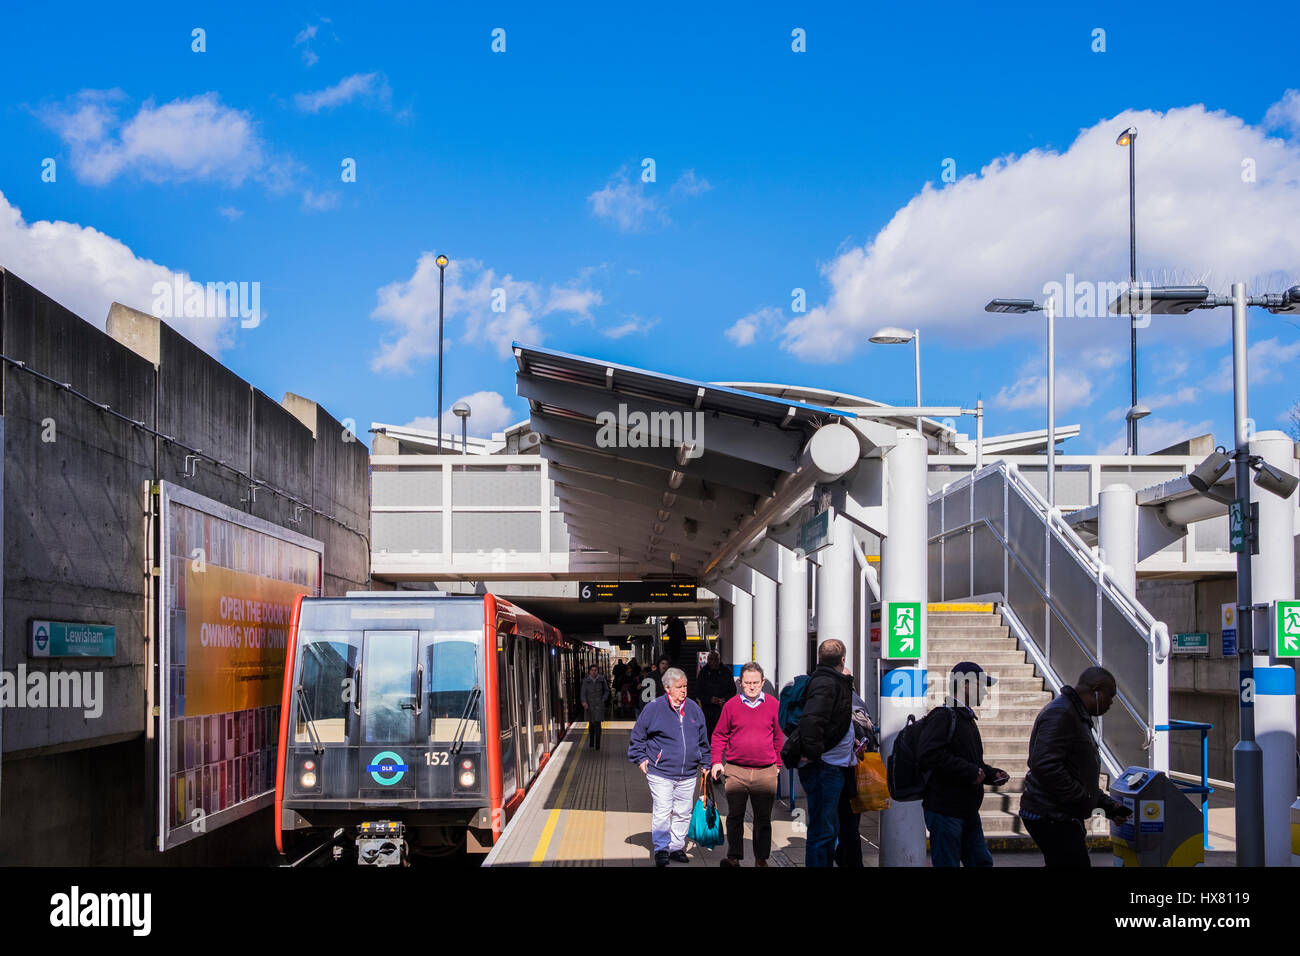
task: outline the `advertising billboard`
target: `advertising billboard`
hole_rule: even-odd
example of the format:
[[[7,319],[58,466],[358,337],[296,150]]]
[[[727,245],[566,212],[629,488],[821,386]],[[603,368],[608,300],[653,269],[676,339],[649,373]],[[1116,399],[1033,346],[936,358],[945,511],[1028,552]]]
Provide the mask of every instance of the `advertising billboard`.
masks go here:
[[[292,605],[299,594],[320,595],[323,572],[323,543],[244,513],[170,483],[161,482],[154,503],[158,568],[158,686],[159,850],[165,850],[201,836],[269,804],[273,798],[281,689]]]

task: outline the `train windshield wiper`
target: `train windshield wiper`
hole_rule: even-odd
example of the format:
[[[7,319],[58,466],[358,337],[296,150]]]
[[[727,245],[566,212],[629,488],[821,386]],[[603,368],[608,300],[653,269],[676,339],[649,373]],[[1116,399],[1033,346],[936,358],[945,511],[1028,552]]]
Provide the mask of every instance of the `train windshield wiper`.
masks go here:
[[[454,755],[460,753],[464,744],[464,736],[468,728],[469,717],[480,693],[480,688],[476,685],[471,691],[459,723],[450,748],[450,753]]]
[[[301,710],[305,713],[307,719],[306,725],[314,754],[324,754],[325,750],[322,744],[314,726],[315,719],[301,682],[296,688]]]

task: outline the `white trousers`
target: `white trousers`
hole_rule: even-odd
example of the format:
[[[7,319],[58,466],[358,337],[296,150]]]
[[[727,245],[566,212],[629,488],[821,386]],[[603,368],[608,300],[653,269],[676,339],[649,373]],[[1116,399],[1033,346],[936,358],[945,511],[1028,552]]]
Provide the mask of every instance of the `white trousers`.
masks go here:
[[[684,849],[698,781],[694,776],[678,781],[648,773],[647,777],[652,797],[652,836],[654,852],[666,851],[670,852]]]

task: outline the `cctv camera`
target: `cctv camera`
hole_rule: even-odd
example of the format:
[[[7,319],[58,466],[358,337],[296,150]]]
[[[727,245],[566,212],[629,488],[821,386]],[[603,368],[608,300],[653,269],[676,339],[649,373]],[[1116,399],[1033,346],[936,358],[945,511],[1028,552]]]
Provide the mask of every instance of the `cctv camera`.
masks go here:
[[[1210,490],[1229,469],[1231,462],[1231,458],[1221,450],[1216,450],[1194,469],[1188,476],[1189,482],[1196,491],[1202,494],[1207,494]]]
[[[1297,478],[1265,462],[1260,462],[1257,467],[1254,483],[1261,488],[1283,499],[1289,498],[1300,482]]]

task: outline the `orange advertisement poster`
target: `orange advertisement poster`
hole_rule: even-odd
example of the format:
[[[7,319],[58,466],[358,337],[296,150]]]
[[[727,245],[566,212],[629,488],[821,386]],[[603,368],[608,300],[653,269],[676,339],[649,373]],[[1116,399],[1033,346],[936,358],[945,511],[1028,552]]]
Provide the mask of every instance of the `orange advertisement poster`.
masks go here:
[[[208,565],[200,572],[191,561],[186,567],[186,712],[187,716],[218,714],[277,704],[280,699],[288,632],[295,596],[311,592],[310,587]]]

